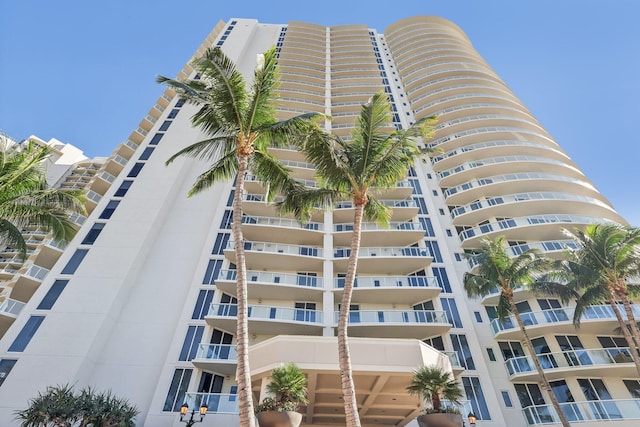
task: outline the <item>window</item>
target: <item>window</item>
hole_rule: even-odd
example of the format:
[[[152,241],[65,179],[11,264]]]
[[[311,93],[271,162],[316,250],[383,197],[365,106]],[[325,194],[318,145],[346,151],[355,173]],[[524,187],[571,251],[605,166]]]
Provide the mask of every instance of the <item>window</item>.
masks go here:
[[[188,387],[193,370],[191,369],[176,369],[173,376],[165,402],[163,407],[163,411],[178,412],[181,406],[184,402],[184,397]]]
[[[179,108],[183,106],[185,102],[185,100],[184,99],[180,99],[176,102],[175,107],[175,108]]]
[[[155,148],[153,147],[146,147],[142,153],[139,158],[139,160],[148,160]]]
[[[217,235],[212,252],[212,254],[217,255],[222,255],[224,252],[224,250],[227,246],[228,242],[230,238],[230,234],[226,233],[221,233]]]
[[[435,277],[438,284],[442,291],[446,293],[452,293],[451,289],[450,284],[445,268],[439,267],[432,267],[433,276]]]
[[[487,347],[486,350],[490,361],[494,362],[496,361],[496,357],[493,348],[489,347]]]
[[[421,197],[414,197],[413,199],[418,207],[419,211],[418,210],[419,214],[426,215],[428,214],[428,212],[424,199]]]
[[[489,420],[491,419],[481,385],[478,377],[462,377],[462,381],[466,396],[470,402],[475,415],[476,415],[479,420]]]
[[[421,187],[418,180],[414,179],[410,179],[409,182],[410,184],[413,188],[413,194],[422,194]]]
[[[419,217],[419,221],[425,231],[425,236],[435,237],[435,233],[430,219],[425,217]]]
[[[172,119],[176,117],[180,110],[176,108],[177,109],[172,109],[167,118],[170,119]]]
[[[157,145],[160,141],[164,135],[164,133],[156,133],[152,138],[150,142],[149,141],[149,145]]]
[[[467,369],[473,370],[475,369],[475,365],[473,361],[470,349],[465,335],[459,334],[450,334],[450,338],[452,343],[453,348],[458,354],[459,359],[463,367]]]
[[[62,292],[68,283],[68,280],[55,280],[51,287],[38,306],[37,309],[47,310],[52,308],[55,303]]]
[[[438,337],[434,337],[427,339],[423,340],[423,342],[440,351],[445,351],[443,340],[442,336],[436,336]]]
[[[172,122],[173,121],[168,120],[163,122],[159,129],[161,131],[166,131],[169,127]]]
[[[545,402],[539,387],[538,384],[530,383],[526,383],[524,384],[514,384],[517,396],[520,402],[522,408],[526,408],[530,406],[541,406],[545,405]]]
[[[74,274],[77,269],[84,258],[88,252],[88,249],[77,249],[72,256],[63,269],[61,274]]]
[[[452,237],[453,235],[452,236],[452,231],[450,229],[446,229],[446,234],[448,237]]]
[[[192,314],[192,319],[203,319],[207,314],[213,299],[214,294],[214,290],[200,290],[196,304],[194,310]]]
[[[209,261],[202,284],[214,284],[216,279],[219,275],[222,265],[222,260],[209,260]]]
[[[0,386],[2,385],[4,381],[11,371],[13,367],[17,361],[16,359],[0,359]]]
[[[640,380],[623,380],[623,382],[633,399],[640,399]]]
[[[223,218],[221,222],[220,227],[222,229],[231,229],[232,227],[233,215],[233,211],[231,210],[225,210],[223,214]]]
[[[426,174],[427,178],[428,179],[432,179],[432,175],[429,173]]]
[[[438,194],[437,190],[432,190],[433,197],[434,196],[438,196]]]
[[[456,261],[461,262],[462,260],[462,258],[460,254],[458,253],[454,253],[454,257]]]
[[[189,326],[182,348],[179,358],[180,361],[188,361],[192,360],[196,356],[199,345],[201,343],[202,337],[204,330],[204,326]]]
[[[106,224],[104,223],[95,223],[84,238],[81,243],[82,244],[92,245],[96,240],[99,235]]]
[[[102,212],[99,217],[101,219],[108,219],[112,216],[120,202],[119,200],[110,200],[105,208]]]
[[[429,249],[429,253],[432,255],[433,259],[434,262],[438,262],[439,263],[443,262],[443,260],[439,247],[438,243],[435,241],[429,240],[425,240],[426,247]]]
[[[127,177],[137,177],[144,166],[144,163],[138,163],[140,162],[134,164],[134,165],[128,174]]]
[[[457,307],[456,303],[454,298],[441,298],[440,300],[448,321],[453,327],[458,328],[462,328],[462,324]]]
[[[510,397],[508,391],[503,390],[500,392],[501,394],[506,407],[513,407],[513,405]]]
[[[474,315],[477,323],[481,323],[483,322],[481,314],[479,311],[474,311]]]
[[[126,194],[133,183],[133,180],[125,180],[116,191],[114,195],[116,197],[122,197]]]
[[[439,208],[438,210],[440,215],[445,215],[445,211],[443,209]]]
[[[227,201],[227,207],[231,207],[233,205],[233,201],[235,193],[235,190],[231,190],[230,193],[229,197]]]
[[[508,360],[512,358],[524,356],[524,352],[522,346],[520,342],[514,341],[502,341],[498,343],[499,347],[504,360]]]
[[[27,321],[7,351],[16,352],[22,352],[26,347],[40,326],[46,316],[31,316]]]

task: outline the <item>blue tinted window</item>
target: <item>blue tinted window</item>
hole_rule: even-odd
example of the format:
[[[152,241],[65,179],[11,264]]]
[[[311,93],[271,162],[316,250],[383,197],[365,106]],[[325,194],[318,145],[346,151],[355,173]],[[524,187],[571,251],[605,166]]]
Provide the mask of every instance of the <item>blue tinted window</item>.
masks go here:
[[[440,250],[439,251],[439,246],[436,241],[426,240],[425,239],[425,243],[431,254],[433,256],[434,262],[439,262],[439,263],[443,262],[442,256]]]
[[[0,359],[0,387],[11,371],[13,367],[17,361],[16,359]]]
[[[171,120],[168,120],[163,122],[159,129],[161,131],[166,131],[168,129],[172,122]]]
[[[450,284],[445,268],[437,267],[432,267],[433,274],[442,290],[447,293],[451,293],[451,289]]]
[[[118,197],[122,197],[126,194],[133,183],[133,180],[125,180],[120,186],[113,196]]]
[[[191,369],[176,369],[174,373],[163,409],[165,411],[178,412],[181,406],[184,402],[185,393],[186,393],[193,370]]]
[[[194,310],[192,314],[192,319],[202,319],[206,316],[211,305],[214,294],[214,290],[200,290],[199,294]]]
[[[201,341],[204,329],[204,326],[189,326],[182,348],[179,358],[180,361],[189,361],[193,359],[196,355],[198,347]]]
[[[149,143],[149,145],[157,145],[160,141],[162,138],[164,134],[162,133],[156,133],[153,137]]]
[[[26,323],[22,329],[9,348],[8,351],[17,352],[22,352],[26,347],[40,326],[45,317],[46,316],[31,316]]]
[[[463,367],[467,369],[474,370],[475,366],[467,340],[465,335],[450,334],[450,338],[454,349],[457,353],[460,361]]]
[[[65,266],[60,274],[72,274],[76,271],[83,259],[86,255],[88,253],[88,249],[77,249]]]
[[[466,396],[470,402],[474,413],[479,420],[489,420],[491,419],[481,385],[478,377],[462,377],[462,381]]]
[[[64,289],[68,283],[68,280],[56,280],[51,287],[40,303],[37,308],[39,309],[46,310],[51,309]]]
[[[446,314],[448,322],[456,328],[462,328],[462,324],[457,307],[456,303],[454,298],[441,298],[441,303]]]
[[[144,166],[144,163],[135,163],[134,165],[128,174],[127,177],[137,177],[141,170]]]
[[[169,114],[167,118],[170,119],[172,119],[176,117],[180,110],[178,109],[173,109]]]
[[[140,156],[139,160],[148,160],[154,150],[154,147],[146,147]]]
[[[513,405],[509,395],[508,391],[501,391],[501,394],[504,401],[506,407],[513,407]]]
[[[210,260],[207,267],[203,280],[203,284],[214,284],[218,276],[222,266],[222,260]]]
[[[223,254],[224,250],[226,247],[230,238],[230,234],[226,233],[222,234],[222,233],[217,235],[216,242],[215,240],[213,251],[212,249],[212,254],[216,254],[219,255]]]
[[[90,245],[94,243],[99,235],[106,224],[104,223],[95,223],[82,241],[81,244],[85,244]]]
[[[109,219],[115,211],[120,202],[121,201],[115,200],[110,200],[105,208],[98,218],[103,219]]]

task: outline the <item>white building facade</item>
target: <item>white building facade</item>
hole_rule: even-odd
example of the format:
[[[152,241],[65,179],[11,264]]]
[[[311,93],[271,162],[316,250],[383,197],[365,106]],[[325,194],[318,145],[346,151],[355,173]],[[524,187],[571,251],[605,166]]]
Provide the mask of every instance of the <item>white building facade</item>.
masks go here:
[[[604,221],[626,223],[479,55],[463,32],[451,22],[436,17],[414,17],[395,23],[381,33],[362,25],[328,27],[298,22],[278,26],[241,18],[219,23],[195,54],[217,45],[249,76],[257,54],[277,46],[281,76],[279,116],[283,118],[314,110],[333,117],[326,129],[347,137],[363,103],[379,90],[388,93],[393,105],[393,125],[403,128],[426,116],[438,115],[437,135],[429,143],[442,151],[430,161],[416,163],[406,179],[378,197],[394,209],[390,228],[364,223],[361,254],[349,330],[360,415],[363,425],[407,425],[420,411],[420,402],[404,391],[414,368],[435,363],[453,372],[466,391],[462,410],[475,412],[480,427],[558,424],[546,391],[541,390],[517,329],[492,322],[496,297],[468,300],[460,282],[469,265],[461,254],[478,246],[482,237],[504,236],[513,255],[533,247],[554,258],[569,244],[561,230]],[[180,426],[177,412],[182,404],[210,406],[204,425],[238,426],[235,377],[235,282],[231,233],[232,182],[218,184],[207,192],[187,200],[187,191],[206,164],[182,158],[167,167],[164,162],[179,149],[205,137],[189,123],[195,107],[184,104],[167,89],[133,133],[112,155],[122,159],[88,219],[21,311],[0,342],[0,425],[12,425],[14,413],[46,386],[67,383],[111,390],[135,403],[140,410],[139,426]],[[249,175],[246,183],[244,232],[249,284],[250,358],[256,401],[272,368],[282,362],[293,361],[309,376],[310,404],[304,408],[303,425],[344,425],[335,338],[338,305],[346,264],[353,211],[349,203],[338,204],[331,212],[317,212],[306,226],[278,214],[264,199],[264,188]],[[587,426],[633,426],[640,418],[640,382],[632,362],[624,359],[625,341],[615,331],[615,316],[604,307],[596,307],[579,331],[572,328],[570,307],[521,292],[517,295],[520,310],[528,315],[531,336],[569,419]],[[314,167],[293,148],[272,151],[304,183],[314,187]],[[178,76],[196,77],[188,64]]]

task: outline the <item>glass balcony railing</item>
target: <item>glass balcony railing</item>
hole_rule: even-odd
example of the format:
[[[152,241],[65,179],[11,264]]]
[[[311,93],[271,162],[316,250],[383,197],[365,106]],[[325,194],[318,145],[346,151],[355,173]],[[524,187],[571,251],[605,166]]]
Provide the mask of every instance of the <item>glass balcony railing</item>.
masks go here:
[[[322,287],[323,281],[322,277],[302,275],[275,272],[257,271],[250,270],[246,272],[247,282],[257,282],[306,287],[314,287],[312,288]],[[236,280],[237,274],[237,270],[221,270],[218,279],[221,280]]]
[[[195,358],[198,359],[202,359],[224,361],[228,361],[232,362],[237,361],[237,349],[235,345],[215,344],[200,344]]]
[[[249,320],[269,320],[296,323],[314,324],[321,325],[323,320],[323,315],[322,311],[306,309],[302,309],[287,307],[282,307],[262,305],[248,305],[248,316]],[[207,316],[218,317],[237,317],[237,304],[222,303],[224,304],[212,303]]]
[[[634,363],[629,348],[587,349],[570,350],[561,352],[541,354],[537,355],[538,360],[543,369],[569,369],[574,367],[595,366],[610,366],[623,363]],[[509,359],[505,363],[507,371],[510,376],[518,374],[535,372],[536,369],[531,356],[523,356]]]
[[[605,423],[612,420],[623,420],[627,422],[631,422],[631,420],[640,420],[640,399],[627,399],[625,400],[599,400],[578,402],[560,403],[561,409],[569,422],[603,421]],[[559,424],[560,421],[552,405],[540,405],[538,406],[530,406],[523,409],[526,420],[529,425],[554,424]]]
[[[418,206],[413,199],[406,199],[404,200],[381,200],[379,201],[382,205],[393,208],[406,208],[410,207],[414,208]],[[341,201],[334,206],[334,209],[353,209],[354,205],[352,201]]]
[[[452,367],[455,368],[464,368],[461,363],[460,360],[458,353],[454,351],[442,351],[442,353],[446,355],[450,361]]]
[[[390,230],[399,231],[403,230],[412,231],[422,231],[423,229],[421,223],[411,222],[390,222],[388,227],[381,226],[380,224],[372,222],[363,222],[361,225],[361,231],[377,231]],[[334,231],[337,232],[353,231],[353,223],[345,223],[341,224],[334,224]]]
[[[547,158],[535,156],[517,155],[511,156],[504,156],[484,159],[472,162],[467,162],[454,168],[439,172],[437,172],[438,177],[442,179],[448,176],[461,172],[470,170],[479,167],[493,165],[498,165],[503,163],[516,162],[531,162],[544,163],[552,165],[566,166],[565,163]],[[521,129],[517,129],[517,131],[522,131]]]
[[[30,266],[25,275],[34,278],[38,280],[43,280],[49,272],[49,270],[44,268],[37,265],[34,265]]]
[[[364,276],[356,278],[354,285],[355,288],[380,288],[417,287],[439,288],[439,285],[435,277],[417,276]],[[338,289],[344,287],[345,277],[339,277],[334,279],[334,288]]]
[[[578,249],[580,246],[575,240],[551,240],[550,241],[526,243],[518,245],[510,246],[506,248],[507,252],[510,256],[517,256],[530,249],[535,249],[545,253],[561,251],[569,249]],[[471,256],[467,258],[470,268],[475,267],[479,262],[477,258]],[[500,292],[496,288],[496,290],[490,294],[496,294]]]
[[[550,325],[565,322],[572,322],[575,310],[572,306],[567,308],[563,308],[546,310],[534,312],[519,313],[526,328],[538,325]],[[611,305],[593,305],[586,308],[583,313],[581,318],[581,322],[588,320],[609,320],[618,321]],[[518,326],[514,316],[508,316],[503,323],[496,319],[492,320],[491,325],[494,335],[502,331],[517,329]],[[632,306],[632,311],[635,318],[640,318],[640,307]],[[623,305],[618,305],[624,319],[626,319]]]
[[[430,251],[426,248],[414,247],[366,247],[360,248],[359,255],[361,257],[373,257],[377,256],[382,257],[431,257]],[[334,251],[334,258],[347,258],[350,254],[350,248],[339,248]]]
[[[416,325],[435,324],[439,324],[448,323],[445,312],[434,310],[360,310],[349,312],[349,325],[373,325],[396,324]],[[339,311],[334,311],[334,320],[337,324],[339,317]]]
[[[25,303],[23,302],[11,299],[6,299],[0,303],[0,314],[7,314],[13,317],[17,317],[25,305]]]
[[[252,251],[296,255],[318,257],[323,257],[323,252],[322,248],[310,246],[304,246],[283,244],[263,242],[256,242],[244,241],[244,247],[245,251]],[[226,249],[230,250],[234,249],[235,246],[233,241],[229,241],[227,245]]]
[[[238,414],[238,403],[236,394],[214,393],[197,393],[187,392],[184,399],[190,408],[199,408],[203,405],[208,405],[207,414]]]
[[[246,216],[242,217],[242,224],[250,224],[270,226],[302,229],[306,230],[321,231],[324,229],[324,224],[315,222],[302,223],[293,219],[274,217]]]

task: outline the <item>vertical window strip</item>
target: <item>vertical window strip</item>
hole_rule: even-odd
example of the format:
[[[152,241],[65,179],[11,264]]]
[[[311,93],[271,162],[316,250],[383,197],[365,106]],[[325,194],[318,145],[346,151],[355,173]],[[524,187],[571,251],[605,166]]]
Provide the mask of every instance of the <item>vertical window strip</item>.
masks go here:
[[[214,290],[200,290],[193,313],[192,314],[192,319],[203,319],[207,315],[213,299],[214,294]]]
[[[478,377],[462,377],[463,385],[467,399],[470,401],[474,413],[479,420],[490,420],[491,418],[482,389],[480,382]]]
[[[37,331],[44,320],[45,316],[31,316],[25,324],[7,351],[14,352],[22,352],[26,347]]]
[[[450,338],[454,349],[458,354],[459,359],[462,365],[467,369],[471,370],[475,370],[475,364],[473,360],[471,352],[465,335],[461,334],[450,334]]]
[[[46,310],[51,309],[59,297],[69,281],[67,280],[55,280],[51,287],[38,306],[37,309]]]
[[[174,373],[163,409],[166,412],[178,412],[181,406],[184,401],[184,397],[190,381],[193,370],[191,369],[176,369]]]

